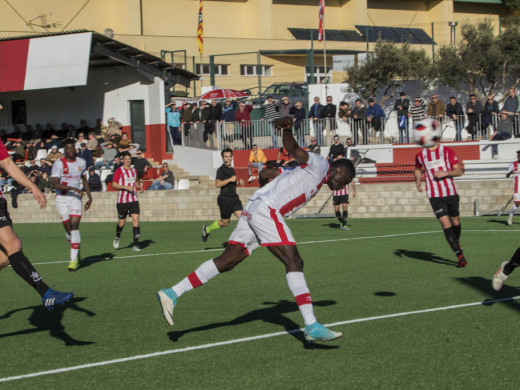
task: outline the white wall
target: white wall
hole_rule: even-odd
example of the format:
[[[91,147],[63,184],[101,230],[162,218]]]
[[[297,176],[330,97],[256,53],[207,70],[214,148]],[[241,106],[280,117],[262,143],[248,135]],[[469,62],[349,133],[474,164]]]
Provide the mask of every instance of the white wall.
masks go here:
[[[176,145],[174,151],[174,158],[173,163],[192,175],[196,176],[208,175],[211,179],[215,179],[216,170],[222,165],[222,159],[219,151],[214,151],[195,148]]]

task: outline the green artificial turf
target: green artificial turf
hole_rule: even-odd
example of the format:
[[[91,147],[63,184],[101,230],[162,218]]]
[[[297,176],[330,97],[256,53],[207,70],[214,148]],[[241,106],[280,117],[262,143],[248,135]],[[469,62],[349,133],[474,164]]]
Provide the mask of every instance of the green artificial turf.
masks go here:
[[[288,220],[305,263],[305,273],[319,321],[325,324],[342,323],[331,328],[344,333],[342,339],[324,344],[307,344],[300,332],[277,334],[302,327],[303,321],[286,283],[284,268],[266,249],[259,249],[231,272],[217,277],[206,285],[181,297],[174,313],[175,327],[169,327],[163,319],[155,295],[158,289],[174,285],[204,261],[219,255],[235,224],[212,233],[207,243],[200,241],[201,222],[143,223],[141,229],[142,252],[131,252],[131,227],[124,229],[119,251],[111,247],[116,224],[97,223],[81,224],[83,266],[76,272],[67,271],[68,247],[60,224],[15,225],[25,251],[47,283],[62,291],[74,291],[75,299],[67,306],[50,311],[44,310],[38,295],[9,268],[0,271],[0,379],[60,369],[65,371],[0,383],[0,389],[145,389],[312,389],[318,389],[516,388],[520,374],[516,363],[519,343],[514,330],[520,318],[520,299],[491,303],[485,301],[519,296],[520,270],[512,275],[498,294],[491,289],[491,278],[502,260],[508,260],[517,248],[520,223],[507,227],[504,218],[462,218],[462,243],[469,265],[460,270],[437,221],[433,218],[351,220],[352,231],[341,231],[334,219]],[[395,316],[390,315],[478,302],[485,304]],[[113,360],[174,350],[178,352],[113,363]],[[102,362],[100,366],[68,370],[72,367]]]

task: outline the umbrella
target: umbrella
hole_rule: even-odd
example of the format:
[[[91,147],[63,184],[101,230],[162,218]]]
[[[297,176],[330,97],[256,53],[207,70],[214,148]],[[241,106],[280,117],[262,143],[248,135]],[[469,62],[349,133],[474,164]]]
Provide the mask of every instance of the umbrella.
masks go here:
[[[198,97],[197,101],[198,100],[224,99],[229,98],[242,98],[249,97],[249,94],[244,92],[232,89],[216,89],[205,93]]]

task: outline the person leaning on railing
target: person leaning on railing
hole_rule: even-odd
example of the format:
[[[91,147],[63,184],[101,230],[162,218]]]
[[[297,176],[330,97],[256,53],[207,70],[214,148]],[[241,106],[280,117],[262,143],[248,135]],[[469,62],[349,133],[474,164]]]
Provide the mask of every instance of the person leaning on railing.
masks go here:
[[[482,106],[481,102],[477,100],[476,95],[470,94],[470,99],[466,105],[466,113],[468,117],[468,123],[467,130],[469,134],[471,134],[473,140],[475,139],[477,130],[477,124],[481,114],[482,110]]]
[[[494,100],[493,95],[488,95],[486,101],[483,106],[482,110],[481,121],[482,130],[485,138],[486,136],[489,125],[492,125],[494,131],[496,130],[497,116],[500,112],[498,102]]]
[[[446,108],[443,102],[439,99],[437,94],[433,94],[432,99],[430,103],[428,103],[427,114],[427,116],[435,119],[439,121],[443,120],[446,109]]]
[[[456,97],[452,96],[449,103],[446,108],[446,115],[454,122],[455,130],[456,130],[455,141],[461,141],[461,133],[464,126],[464,115],[462,107],[457,101]]]
[[[300,147],[305,147],[304,129],[303,122],[306,118],[306,114],[305,110],[301,101],[297,101],[291,108],[289,112],[294,122],[294,131],[296,132],[298,143]]]
[[[500,115],[500,120],[497,125],[497,128],[490,138],[490,140],[494,141],[498,141],[510,139],[513,133],[513,122],[509,119],[507,111],[503,110]],[[498,156],[498,145],[492,145],[492,158],[497,160]]]

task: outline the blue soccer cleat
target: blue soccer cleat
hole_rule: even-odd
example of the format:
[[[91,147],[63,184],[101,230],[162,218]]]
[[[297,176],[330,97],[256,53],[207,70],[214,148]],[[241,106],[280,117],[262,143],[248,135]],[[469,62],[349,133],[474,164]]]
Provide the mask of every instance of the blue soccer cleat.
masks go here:
[[[311,342],[318,341],[330,341],[338,338],[342,336],[342,332],[334,332],[328,329],[320,323],[316,322],[313,324],[305,326],[304,336],[306,340]]]
[[[166,289],[162,289],[158,291],[157,296],[162,309],[163,315],[165,319],[170,326],[174,326],[173,317],[173,310],[177,303],[177,294],[170,288]]]
[[[55,305],[63,305],[72,299],[74,294],[70,292],[64,293],[66,292],[60,292],[49,288],[46,292],[42,298],[42,302],[45,308],[49,310],[53,309]]]

